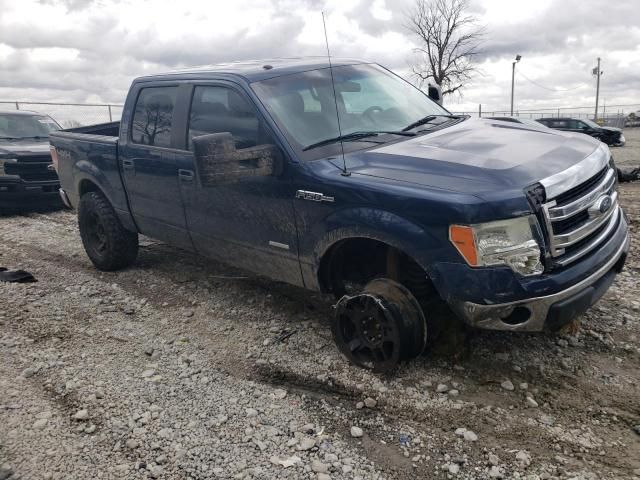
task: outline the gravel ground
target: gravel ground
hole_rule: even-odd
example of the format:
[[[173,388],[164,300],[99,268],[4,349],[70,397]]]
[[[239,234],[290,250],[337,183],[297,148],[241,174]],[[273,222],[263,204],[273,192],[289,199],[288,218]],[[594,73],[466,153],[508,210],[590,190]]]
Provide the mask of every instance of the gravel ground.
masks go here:
[[[377,376],[351,366],[339,355],[330,335],[331,301],[302,290],[253,277],[156,242],[144,240],[136,267],[117,273],[101,273],[92,267],[82,248],[73,212],[23,213],[0,218],[0,266],[27,269],[39,279],[36,284],[0,284],[0,479],[74,479],[113,478],[206,479],[210,478],[391,479],[419,478],[600,479],[640,478],[640,282],[640,183],[621,185],[621,200],[631,220],[632,250],[627,266],[605,297],[582,318],[582,326],[574,335],[514,334],[476,331],[455,354],[438,353],[422,357],[390,377]],[[626,131],[628,146],[613,150],[619,165],[640,165],[640,129]]]

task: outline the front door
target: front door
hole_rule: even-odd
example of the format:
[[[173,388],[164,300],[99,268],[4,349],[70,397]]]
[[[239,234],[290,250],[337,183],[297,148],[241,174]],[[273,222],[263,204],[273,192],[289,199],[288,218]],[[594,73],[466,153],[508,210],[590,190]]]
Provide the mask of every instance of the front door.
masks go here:
[[[188,156],[193,160],[195,175],[194,182],[182,181],[181,185],[188,227],[196,249],[206,255],[271,278],[294,284],[303,285],[298,258],[297,235],[293,206],[295,192],[292,186],[290,164],[249,98],[232,84],[221,82],[214,84],[194,86],[187,127]],[[205,157],[194,155],[194,145],[210,134],[220,137],[221,143]],[[258,166],[266,158],[273,167],[266,175]]]
[[[179,169],[176,155],[178,151],[173,143],[174,133],[174,112],[180,92],[184,90],[177,86],[153,86],[142,88],[138,94],[128,135],[121,141],[119,159],[132,213],[140,232],[151,237],[185,248],[193,248],[186,226],[186,222],[179,184]]]

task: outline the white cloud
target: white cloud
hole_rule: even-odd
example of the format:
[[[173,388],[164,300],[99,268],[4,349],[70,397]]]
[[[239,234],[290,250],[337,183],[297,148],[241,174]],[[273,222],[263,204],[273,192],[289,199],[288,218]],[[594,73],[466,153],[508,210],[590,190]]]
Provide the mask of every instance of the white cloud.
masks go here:
[[[184,1],[165,0],[0,0],[0,100],[81,101],[122,103],[133,77],[193,65],[257,58],[326,54],[320,11],[325,12],[332,55],[371,59],[407,75],[415,43],[403,26],[414,0],[243,0],[225,1],[195,0]],[[515,54],[523,55],[516,78],[516,104],[518,109],[552,106],[589,105],[594,102],[594,80],[591,74],[597,55],[603,58],[602,94],[607,103],[640,103],[640,10],[633,0],[610,1],[604,8],[598,0],[575,0],[526,2],[506,0],[471,0],[470,9],[488,29],[481,67],[484,72],[466,86],[463,97],[446,99],[451,110],[475,110],[481,102],[485,111],[509,108],[511,82],[511,63]]]

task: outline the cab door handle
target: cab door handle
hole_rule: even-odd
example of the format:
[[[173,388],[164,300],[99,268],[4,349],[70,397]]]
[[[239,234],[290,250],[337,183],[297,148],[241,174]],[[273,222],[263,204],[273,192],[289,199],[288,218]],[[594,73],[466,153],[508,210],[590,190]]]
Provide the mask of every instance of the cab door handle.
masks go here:
[[[124,171],[125,170],[134,170],[134,161],[129,159],[123,159],[122,163]]]

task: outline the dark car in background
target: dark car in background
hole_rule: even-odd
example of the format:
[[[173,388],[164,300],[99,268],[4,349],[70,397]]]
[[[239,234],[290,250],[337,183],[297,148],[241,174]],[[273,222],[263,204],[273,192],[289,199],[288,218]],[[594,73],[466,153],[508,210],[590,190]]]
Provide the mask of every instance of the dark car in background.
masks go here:
[[[620,128],[601,126],[591,120],[585,119],[563,118],[542,118],[535,120],[550,128],[558,130],[582,133],[586,134],[598,139],[609,146],[624,146],[626,140]]]
[[[23,111],[0,111],[0,209],[10,209],[21,208],[30,204],[45,205],[62,205],[58,194],[59,182],[57,175],[51,167],[51,159],[49,147],[49,133],[63,128],[49,116],[33,112]]]

